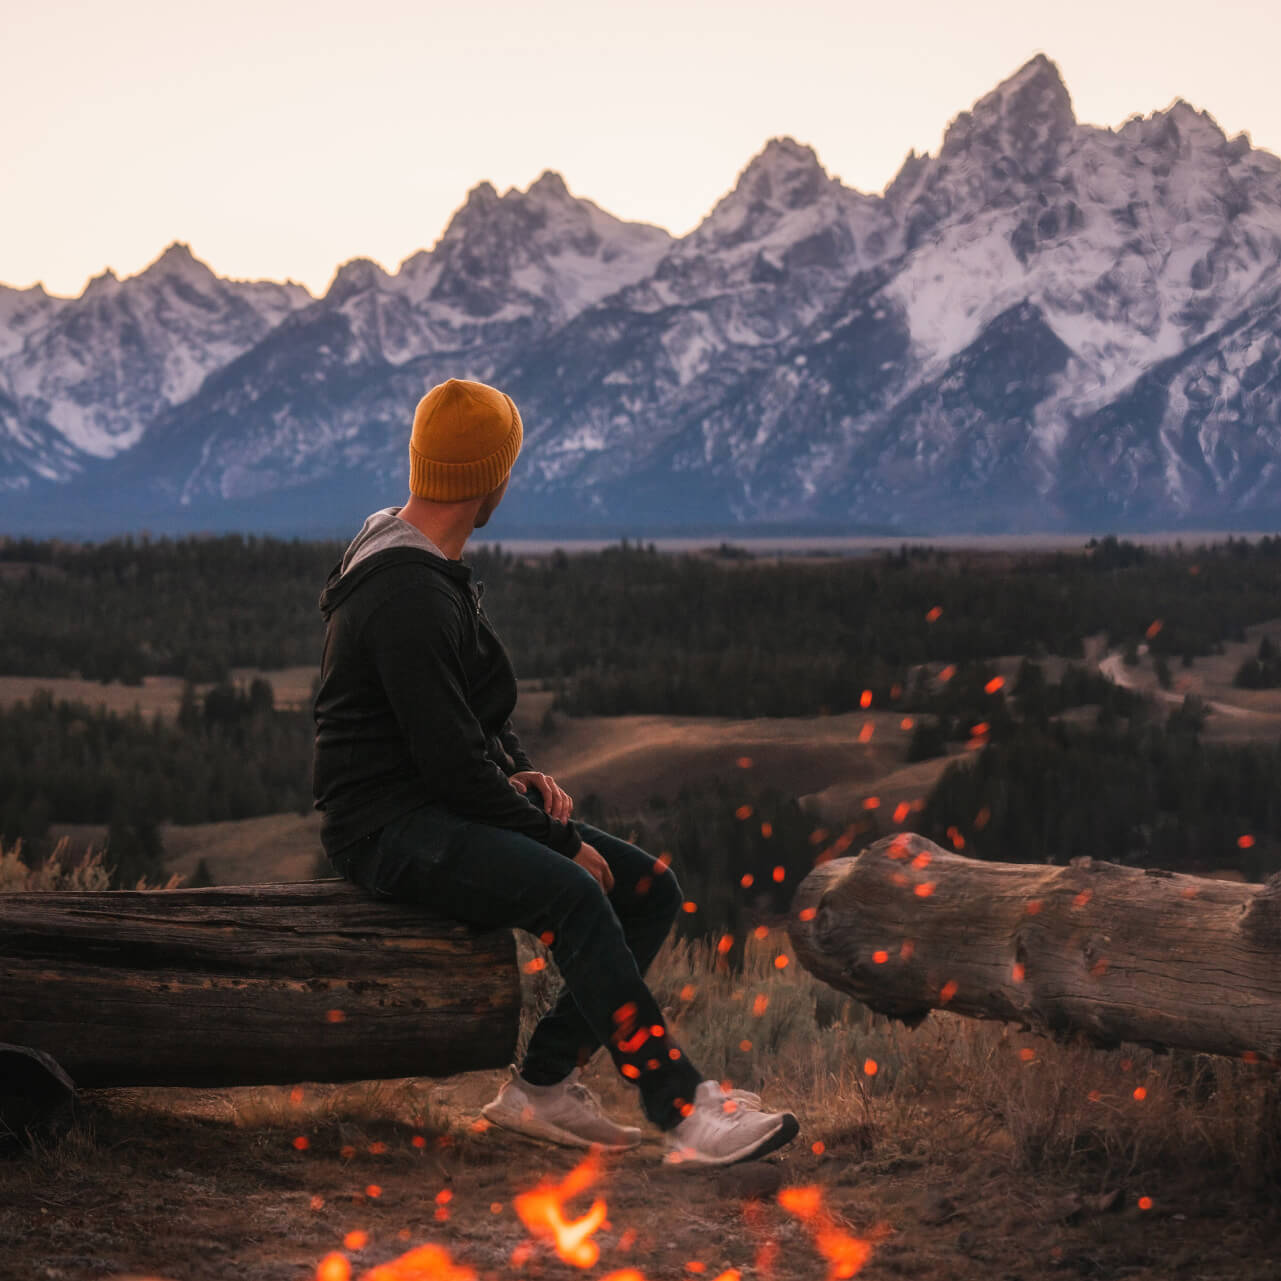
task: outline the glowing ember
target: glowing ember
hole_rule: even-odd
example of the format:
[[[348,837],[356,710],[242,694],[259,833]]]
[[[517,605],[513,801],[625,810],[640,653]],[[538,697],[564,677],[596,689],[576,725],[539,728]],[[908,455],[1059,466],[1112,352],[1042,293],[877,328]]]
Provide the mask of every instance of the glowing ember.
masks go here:
[[[1253,847],[1255,843],[1255,839],[1253,835],[1247,834],[1243,834],[1238,838],[1237,843],[1238,847],[1242,849],[1247,849]]]
[[[1016,983],[1022,983],[1025,979],[1025,967],[1023,963],[1015,962],[1012,967],[1012,980]]]
[[[692,914],[697,911],[697,904],[693,901],[688,900],[682,903],[682,910],[688,914]]]
[[[940,994],[940,1002],[945,1004],[951,1000],[955,995],[958,989],[958,983],[954,980],[950,980],[943,985]]]
[[[769,999],[767,995],[763,994],[758,994],[754,999],[752,1011],[753,1015],[758,1017],[764,1014],[769,1004]]]
[[[749,756],[744,755],[737,758],[736,764],[738,768],[745,769],[750,769],[753,765],[753,759]]]
[[[874,726],[872,722],[865,722],[861,728],[858,735],[858,741],[861,743],[866,743],[870,741],[874,734]]]
[[[593,1268],[599,1257],[599,1246],[591,1238],[606,1218],[606,1204],[602,1198],[595,1199],[586,1214],[577,1219],[567,1220],[564,1215],[565,1203],[594,1183],[600,1171],[594,1156],[588,1156],[558,1184],[545,1180],[532,1190],[518,1195],[514,1202],[517,1213],[528,1230],[537,1238],[551,1240],[560,1259],[582,1268]]]
[[[781,883],[785,877],[785,869],[782,865],[774,867],[772,874],[773,880],[777,883]]]
[[[934,883],[930,882],[922,882],[914,887],[914,894],[918,897],[928,897],[933,894],[935,887]]]
[[[1146,1087],[1140,1086],[1133,1091],[1133,1096],[1136,1101],[1142,1101],[1146,1099],[1147,1095]]]
[[[754,876],[750,873],[745,873],[740,879],[740,885],[744,888],[750,888],[754,882]]]
[[[813,907],[808,907],[801,910],[798,915],[800,920],[805,921],[813,920],[817,914],[817,909]]]
[[[1086,889],[1077,894],[1073,900],[1074,907],[1080,908],[1085,906],[1089,903],[1093,896],[1093,890]]]
[[[1025,1062],[1030,1062],[1034,1060],[1036,1056],[1036,1051],[1028,1047],[1025,1047],[1019,1050],[1019,1058]]]
[[[368,1234],[361,1230],[354,1230],[347,1233],[344,1239],[344,1247],[349,1250],[354,1251],[361,1251],[368,1243]]]
[[[910,812],[910,807],[907,802],[900,802],[896,807],[893,813],[893,823],[900,824],[906,820]]]
[[[723,955],[727,953],[732,949],[733,943],[733,937],[730,933],[722,935],[717,944],[717,952]],[[661,1028],[658,1034],[661,1035]]]
[[[323,1258],[317,1268],[316,1281],[349,1281],[351,1271],[349,1262],[342,1254],[332,1253]]]
[[[735,811],[735,817],[741,821],[745,820],[751,817],[753,812],[753,807],[749,805],[745,804],[738,807]]]
[[[822,1155],[825,1151],[825,1145],[823,1141],[817,1139],[811,1146],[812,1152],[816,1155]]]
[[[860,707],[865,709],[871,706],[873,699],[873,695],[871,689],[864,689],[861,694],[860,699]]]
[[[1157,634],[1162,630],[1164,620],[1156,619],[1146,628],[1145,635],[1149,640],[1154,639]]]
[[[1151,1209],[1153,1205],[1153,1201],[1151,1197],[1145,1195],[1139,1198],[1137,1203],[1140,1210],[1146,1211]]]
[[[911,716],[902,718],[900,724],[900,728],[906,732],[914,728],[914,720]]]
[[[339,1023],[345,1021],[346,1015],[344,1011],[340,1009],[331,1009],[326,1012],[326,1020],[330,1023]]]
[[[763,838],[768,839],[772,838],[773,832],[773,828],[771,823],[767,821],[761,824],[761,834]]]
[[[869,811],[879,808],[881,803],[879,797],[872,796],[867,798],[863,802],[863,809]]]
[[[292,1142],[293,1147],[300,1151],[304,1151],[308,1149],[310,1145],[308,1137],[301,1135],[294,1138]]]
[[[953,665],[946,665],[939,674],[939,679],[943,682],[949,681],[956,675],[956,667]]]
[[[985,685],[985,692],[992,695],[1002,689],[1005,683],[1004,677],[1000,676],[996,676],[990,680]]]
[[[789,958],[785,955],[781,954],[775,957],[774,964],[775,968],[780,969],[784,969],[789,963]]]
[[[888,952],[884,950],[878,950],[873,953],[873,961],[877,964],[885,964],[889,958]]]
[[[932,623],[937,621],[942,615],[943,610],[941,606],[934,606],[925,615],[926,621]]]
[[[863,1069],[864,1073],[869,1076],[875,1076],[879,1070],[879,1066],[876,1060],[868,1058],[864,1060]]]
[[[681,1000],[685,1002],[691,1001],[694,997],[697,990],[695,986],[691,984],[686,984],[681,989],[679,995]]]
[[[536,973],[546,968],[546,962],[544,958],[540,957],[535,957],[525,964],[524,969],[526,973]]]

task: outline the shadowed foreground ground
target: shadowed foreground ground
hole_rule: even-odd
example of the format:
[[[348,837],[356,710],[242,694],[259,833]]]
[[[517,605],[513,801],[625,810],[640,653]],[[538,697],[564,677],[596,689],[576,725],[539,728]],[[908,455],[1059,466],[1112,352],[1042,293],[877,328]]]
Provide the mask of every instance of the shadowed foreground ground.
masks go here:
[[[707,1278],[770,1277],[787,1281],[851,1274],[823,1258],[864,1239],[873,1249],[859,1276],[1008,1281],[1066,1277],[1263,1281],[1281,1272],[1276,1084],[1269,1068],[1202,1058],[1068,1047],[938,1012],[913,1032],[888,1025],[800,973],[779,935],[750,940],[744,974],[731,976],[707,951],[670,945],[656,963],[653,983],[685,1046],[707,1072],[763,1092],[771,1105],[792,1107],[803,1119],[800,1139],[769,1161],[714,1172],[664,1167],[658,1140],[604,1162],[595,1181],[564,1204],[566,1220],[586,1215],[595,1197],[605,1200],[606,1220],[590,1237],[600,1256],[589,1270],[564,1262],[519,1219],[514,1200],[544,1179],[560,1180],[579,1164],[581,1154],[535,1144],[475,1122],[502,1073],[285,1090],[100,1092],[89,1099],[88,1126],[55,1146],[0,1161],[0,1277],[65,1279],[156,1276],[178,1281],[301,1281],[339,1254],[354,1277],[431,1242],[481,1277]],[[634,1096],[597,1061],[588,1075],[617,1116],[640,1122]],[[832,1232],[821,1244],[812,1219],[779,1203],[787,1188],[817,1189]],[[550,999],[554,979],[547,969],[527,978],[531,1011]],[[405,1269],[383,1274],[391,1281],[464,1275]]]

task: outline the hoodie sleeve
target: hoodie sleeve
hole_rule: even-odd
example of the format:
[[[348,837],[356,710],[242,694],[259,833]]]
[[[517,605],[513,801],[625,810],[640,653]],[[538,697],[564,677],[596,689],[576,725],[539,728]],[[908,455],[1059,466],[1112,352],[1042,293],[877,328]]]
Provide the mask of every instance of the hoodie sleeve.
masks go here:
[[[473,820],[522,833],[571,858],[583,844],[574,824],[557,822],[513,788],[499,765],[487,754],[485,732],[468,704],[462,654],[467,621],[453,594],[425,583],[419,590],[395,592],[373,610],[362,631],[362,643],[380,679],[418,770],[454,812]]]
[[[529,771],[535,768],[522,747],[517,734],[509,717],[500,732],[498,737],[503,748],[512,761],[516,772]]]

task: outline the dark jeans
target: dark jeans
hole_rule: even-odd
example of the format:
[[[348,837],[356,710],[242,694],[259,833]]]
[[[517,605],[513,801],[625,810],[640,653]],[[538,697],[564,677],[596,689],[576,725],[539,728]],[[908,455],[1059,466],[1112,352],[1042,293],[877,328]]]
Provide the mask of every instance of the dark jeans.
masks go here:
[[[595,847],[610,866],[615,884],[607,897],[591,874],[571,859],[519,833],[462,818],[433,803],[414,810],[332,859],[342,874],[376,897],[418,903],[439,915],[484,928],[520,927],[547,943],[565,984],[557,1003],[535,1026],[520,1073],[533,1085],[555,1084],[605,1044],[619,1072],[639,1087],[646,1116],[663,1130],[680,1122],[682,1104],[692,1101],[701,1075],[673,1039],[643,976],[675,919],[683,897],[675,876],[644,850],[588,824],[575,821],[584,839]]]

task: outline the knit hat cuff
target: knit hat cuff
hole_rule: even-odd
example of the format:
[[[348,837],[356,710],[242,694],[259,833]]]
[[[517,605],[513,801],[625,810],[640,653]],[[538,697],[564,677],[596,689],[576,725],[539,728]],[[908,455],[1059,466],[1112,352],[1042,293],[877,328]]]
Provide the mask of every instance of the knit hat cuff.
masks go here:
[[[522,424],[513,404],[513,419],[511,428],[502,445],[486,458],[455,463],[443,462],[427,458],[410,443],[410,468],[409,487],[412,495],[436,501],[459,501],[485,495],[498,487],[510,471],[520,450],[522,441]]]

